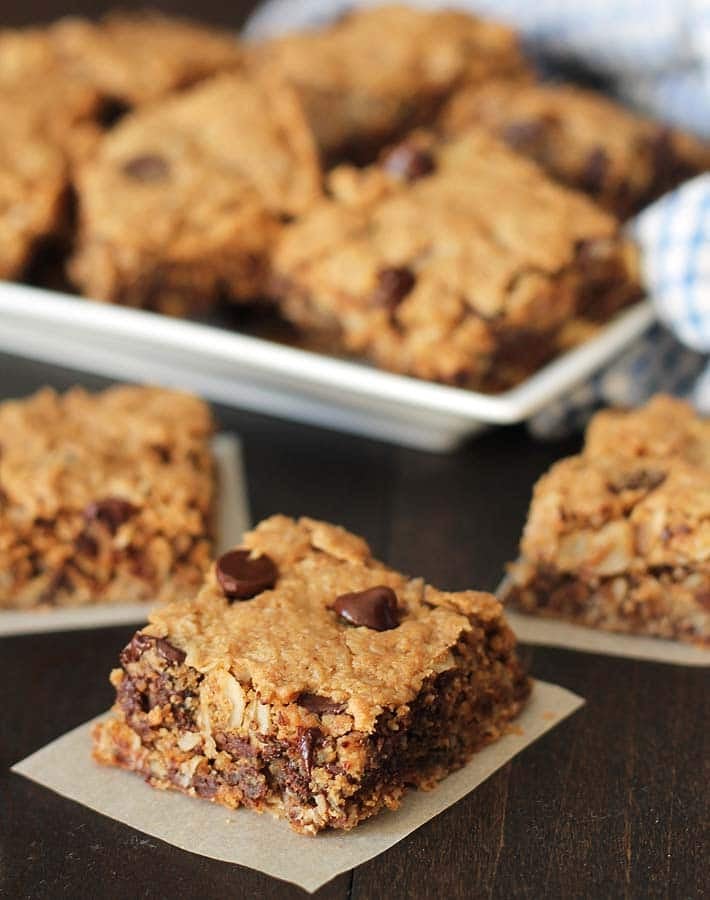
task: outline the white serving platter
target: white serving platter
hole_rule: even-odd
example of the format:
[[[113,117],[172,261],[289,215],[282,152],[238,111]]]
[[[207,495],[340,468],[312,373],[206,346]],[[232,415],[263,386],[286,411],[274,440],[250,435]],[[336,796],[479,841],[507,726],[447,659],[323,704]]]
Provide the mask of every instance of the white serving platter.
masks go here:
[[[515,388],[493,396],[383,372],[357,362],[340,359],[217,327],[87,300],[32,287],[0,281],[0,350],[81,370],[132,381],[147,382],[190,390],[216,402],[436,452],[448,451],[487,426],[523,422],[614,358],[653,322],[654,314],[649,303],[643,301],[621,314],[592,339],[551,362]]]

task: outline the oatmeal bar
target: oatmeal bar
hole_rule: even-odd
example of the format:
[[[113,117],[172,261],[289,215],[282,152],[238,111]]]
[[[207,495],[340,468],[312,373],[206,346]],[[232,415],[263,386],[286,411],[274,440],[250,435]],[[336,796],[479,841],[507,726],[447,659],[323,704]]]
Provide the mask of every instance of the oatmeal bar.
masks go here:
[[[112,12],[97,23],[77,17],[62,18],[47,30],[54,49],[61,61],[99,89],[103,94],[132,107],[158,99],[168,94],[185,88],[221,71],[238,67],[241,60],[241,52],[235,36],[226,31],[208,27],[177,17],[170,17],[154,12]]]
[[[321,30],[292,34],[257,45],[250,55],[255,64],[280,73],[296,87],[303,101],[320,148],[327,158],[373,159],[378,149],[410,126],[427,121],[455,86],[494,77],[524,77],[527,72],[515,33],[506,27],[456,11],[424,11],[396,5],[355,11]]]
[[[92,152],[100,136],[109,101],[99,90],[65,66],[58,57],[46,29],[33,28],[29,29],[0,29],[0,116],[3,122],[3,135],[33,135],[50,142],[70,160],[80,159]]]
[[[344,166],[331,173],[331,197],[287,229],[274,255],[272,291],[286,317],[305,329],[329,332],[345,351],[363,355],[392,371],[464,386],[481,387],[510,365],[532,368],[554,353],[556,333],[574,314],[601,320],[639,296],[635,248],[621,236],[617,221],[583,196],[550,182],[535,164],[512,152],[482,130],[476,128],[452,142],[440,142],[421,132],[389,150],[378,164],[363,171]]]
[[[597,93],[568,85],[495,83],[465,88],[453,97],[442,112],[441,125],[445,133],[457,134],[475,124],[489,129],[513,149],[535,160],[556,180],[588,194],[607,209],[625,219],[683,181],[710,168],[710,147],[688,135],[636,114]]]
[[[699,418],[686,403],[664,396],[657,396],[645,407],[633,412],[606,411],[598,414],[590,424],[583,453],[559,462],[537,483],[521,544],[521,558],[511,565],[506,601],[525,612],[564,619],[595,628],[683,640],[710,646],[710,421]]]
[[[210,446],[212,423],[208,407],[195,397],[160,389],[122,386],[94,395],[77,388],[61,396],[48,388],[27,399],[0,403],[0,608],[31,609],[115,602],[166,601],[193,594],[205,574],[212,548],[212,514],[215,497],[215,472]]]
[[[0,280],[18,277],[24,273],[44,241],[60,233],[65,221],[67,189],[66,165],[63,155],[53,144],[34,134],[9,129],[0,133]]]
[[[245,536],[243,546],[219,558],[197,598],[153,611],[148,626],[137,633],[121,654],[121,667],[111,674],[118,695],[111,718],[95,728],[94,756],[99,762],[134,770],[155,787],[176,790],[234,808],[241,806],[282,816],[299,833],[312,834],[326,828],[349,829],[386,807],[396,809],[407,786],[429,788],[502,733],[523,705],[531,687],[516,658],[514,637],[492,595],[471,591],[446,593],[390,569],[373,558],[365,541],[341,528],[318,521],[274,516]]]
[[[70,276],[86,295],[99,299],[178,314],[207,309],[219,298],[258,298],[263,286],[267,256],[283,218],[307,207],[318,197],[320,176],[316,152],[299,104],[290,88],[269,78],[222,75],[160,105],[129,115],[104,139],[95,158],[80,168],[76,179],[79,202],[79,231],[76,252],[69,266]]]

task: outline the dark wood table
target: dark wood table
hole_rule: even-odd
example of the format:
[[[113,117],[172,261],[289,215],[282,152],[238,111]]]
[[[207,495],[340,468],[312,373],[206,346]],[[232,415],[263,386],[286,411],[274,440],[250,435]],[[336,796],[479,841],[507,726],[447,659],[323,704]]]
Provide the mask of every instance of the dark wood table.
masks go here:
[[[708,749],[709,695],[706,672],[531,646],[523,651],[534,675],[573,689],[589,701],[583,709],[519,755],[473,793],[383,855],[323,887],[319,898],[456,898],[460,897],[593,898],[685,898],[707,896]],[[379,557],[447,588],[493,588],[515,549],[534,480],[560,455],[576,451],[578,441],[540,445],[519,428],[495,430],[450,456],[429,455],[220,407],[217,412],[222,427],[240,434],[244,442],[252,513],[255,520],[278,511],[335,520],[367,537]],[[0,896],[11,898],[167,898],[296,897],[301,891],[254,872],[185,853],[92,812],[9,773],[10,765],[111,705],[112,693],[107,677],[132,629],[120,628],[0,639]],[[0,398],[23,395],[45,384],[101,386],[104,380],[0,355]],[[6,24],[40,21],[67,11],[67,6],[48,0],[29,0],[2,10]],[[250,4],[203,0],[198,13],[214,21],[237,25]],[[72,12],[94,13],[104,5],[87,0],[71,5]],[[195,10],[189,3],[153,3],[176,12]]]

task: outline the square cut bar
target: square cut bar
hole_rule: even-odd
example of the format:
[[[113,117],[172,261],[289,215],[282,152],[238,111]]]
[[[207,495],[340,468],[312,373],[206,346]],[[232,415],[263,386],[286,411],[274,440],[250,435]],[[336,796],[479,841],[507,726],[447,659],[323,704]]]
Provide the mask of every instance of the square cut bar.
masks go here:
[[[639,296],[636,247],[621,235],[617,221],[582,195],[551,182],[537,165],[514,153],[484,131],[476,128],[449,143],[419,131],[383,155],[380,163],[363,170],[343,166],[330,174],[331,196],[287,228],[274,254],[272,290],[285,316],[306,331],[322,331],[343,351],[364,356],[391,371],[468,387],[493,388],[512,384],[555,353],[561,328],[578,316],[601,322]]]
[[[221,75],[189,91],[126,117],[101,143],[98,153],[78,171],[79,228],[76,251],[69,265],[70,276],[91,298],[179,314],[209,309],[218,299],[257,299],[262,291],[269,251],[283,219],[306,208],[320,195],[320,173],[316,152],[298,101],[289,87],[264,76]]]
[[[0,134],[0,279],[18,278],[28,269],[42,245],[62,232],[65,219],[68,184],[64,155],[50,142],[35,134],[9,129]]]
[[[463,84],[476,84],[488,78],[529,78],[515,32],[505,26],[453,10],[425,11],[398,5],[353,11],[323,29],[294,33],[257,44],[248,54],[253,64],[282,75],[299,93],[322,154],[329,160],[372,161],[385,142],[390,142],[412,127],[429,121],[453,89]]]
[[[48,141],[70,161],[83,158],[94,150],[101,134],[110,99],[61,60],[45,28],[0,29],[0,115],[3,121],[3,139],[25,136],[34,136]]]
[[[27,399],[0,403],[0,609],[26,609],[170,600],[194,594],[206,571],[212,552],[215,470],[210,444],[213,427],[209,408],[197,398],[167,390],[122,386],[92,396],[77,387],[62,396],[47,388]]]
[[[520,560],[512,564],[504,600],[519,611],[557,618],[600,629],[678,639],[710,647],[710,421],[701,419],[683,402],[660,394],[638,411],[601,411],[590,423],[583,453],[559,462],[537,483],[522,539]]]
[[[310,835],[326,828],[349,829],[385,808],[396,809],[407,786],[428,788],[465,763],[476,750],[500,736],[523,705],[531,688],[515,654],[515,639],[492,595],[471,591],[446,593],[394,571],[373,558],[365,541],[336,526],[317,521],[273,516],[245,536],[243,547],[219,558],[197,598],[153,611],[149,625],[136,634],[121,655],[121,667],[111,674],[118,695],[111,717],[95,728],[94,756],[99,762],[136,771],[155,787],[176,790],[232,807],[243,806],[284,817],[295,831]]]
[[[441,125],[445,133],[456,134],[474,125],[485,127],[515,150],[535,160],[555,180],[586,193],[607,209],[625,219],[683,181],[710,168],[710,146],[689,135],[637,114],[595,92],[568,85],[522,84],[501,81],[464,88],[453,97],[441,113]]]

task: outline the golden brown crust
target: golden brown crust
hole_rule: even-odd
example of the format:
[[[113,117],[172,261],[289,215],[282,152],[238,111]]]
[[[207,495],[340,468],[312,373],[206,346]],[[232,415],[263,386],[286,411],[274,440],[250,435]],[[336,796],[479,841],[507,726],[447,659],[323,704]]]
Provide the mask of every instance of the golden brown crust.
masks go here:
[[[255,555],[268,554],[280,571],[276,587],[246,602],[228,603],[212,569],[198,599],[153,611],[146,634],[165,639],[187,655],[186,664],[203,673],[219,667],[230,670],[239,682],[252,684],[264,703],[293,701],[301,692],[325,695],[345,704],[358,729],[368,731],[384,708],[406,703],[416,695],[424,679],[450,665],[449,651],[461,635],[471,629],[471,619],[485,625],[498,621],[501,615],[500,606],[492,595],[471,591],[452,594],[436,590],[419,579],[409,579],[373,559],[365,542],[336,526],[308,519],[294,520],[274,515],[245,536],[244,544]],[[404,615],[398,628],[381,632],[366,628],[350,628],[331,609],[337,596],[379,585],[393,587]]]
[[[503,81],[465,88],[453,97],[441,114],[440,123],[445,133],[457,134],[475,124],[486,128],[517,151],[535,160],[556,180],[590,194],[600,204],[623,218],[628,217],[677,184],[710,167],[710,147],[688,135],[636,114],[600,94],[569,85],[519,84]]]
[[[112,12],[96,23],[77,17],[60,19],[47,30],[47,35],[61,62],[105,95],[134,106],[149,102],[190,86],[218,72],[239,67],[242,56],[238,42],[232,34],[185,19],[153,12]]]
[[[168,600],[189,594],[199,584],[211,553],[213,507],[215,500],[214,467],[209,442],[213,428],[209,408],[197,398],[175,392],[149,388],[117,387],[93,396],[78,388],[60,396],[48,388],[25,400],[8,401],[0,405],[0,605],[9,608]]]

